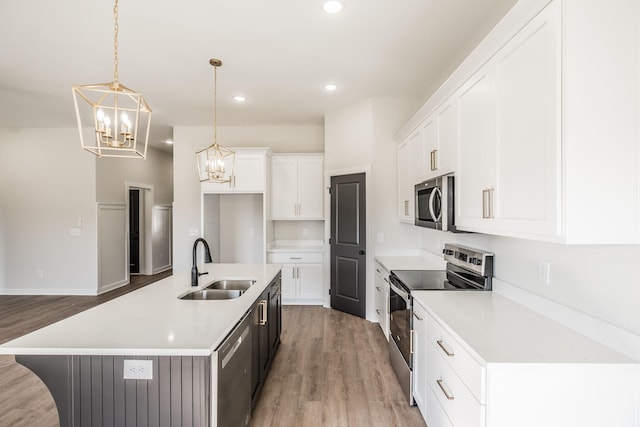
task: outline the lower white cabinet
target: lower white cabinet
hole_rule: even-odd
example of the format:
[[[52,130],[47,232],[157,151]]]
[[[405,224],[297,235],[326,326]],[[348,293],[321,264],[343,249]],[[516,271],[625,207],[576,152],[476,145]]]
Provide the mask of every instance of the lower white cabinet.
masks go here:
[[[322,253],[282,252],[269,253],[268,258],[268,262],[273,263],[282,263],[282,304],[300,304],[319,305],[323,303],[324,291],[323,293]]]
[[[375,277],[375,305],[376,317],[381,328],[388,341],[389,338],[389,292],[390,294],[388,279],[389,273],[380,263],[376,262],[375,267],[376,272]]]
[[[413,332],[413,371],[414,375],[413,392],[413,396],[416,404],[420,410],[424,418],[429,411],[427,407],[427,402],[428,398],[427,391],[428,388],[426,371],[427,367],[427,316],[426,311],[419,302],[414,302],[413,311],[413,323],[414,327]]]
[[[640,363],[572,331],[492,292],[430,292],[414,299],[414,383],[413,396],[429,427],[439,426],[456,427],[564,427],[568,426],[597,427],[603,426],[636,427],[640,426],[640,414],[637,409],[640,392]]]

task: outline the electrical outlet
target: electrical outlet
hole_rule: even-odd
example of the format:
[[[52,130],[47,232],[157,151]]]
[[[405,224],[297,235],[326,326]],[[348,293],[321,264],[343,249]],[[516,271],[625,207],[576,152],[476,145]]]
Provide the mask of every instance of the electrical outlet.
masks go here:
[[[377,243],[384,243],[385,239],[384,233],[378,233],[377,236]]]
[[[249,229],[249,236],[254,237],[256,235],[256,231],[253,227]]]
[[[307,237],[309,236],[309,232],[308,228],[303,228],[302,231],[302,235],[303,237]]]
[[[199,236],[200,233],[198,228],[190,228],[189,231],[189,236],[193,237],[198,236]]]
[[[550,283],[550,262],[546,262],[540,261],[538,264],[538,280],[543,283],[549,285]]]
[[[153,377],[153,365],[152,360],[130,360],[124,359],[124,366],[123,370],[124,374],[124,379],[136,379],[151,380]]]
[[[44,277],[43,270],[37,270],[36,272],[36,276],[38,279],[42,279]]]

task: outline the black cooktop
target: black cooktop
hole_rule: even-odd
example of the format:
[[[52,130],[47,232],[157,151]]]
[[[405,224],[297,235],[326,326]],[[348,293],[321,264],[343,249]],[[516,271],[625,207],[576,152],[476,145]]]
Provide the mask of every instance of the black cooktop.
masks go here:
[[[453,283],[447,280],[447,272],[444,270],[392,270],[391,275],[405,287],[408,291],[417,290],[476,290],[479,288],[457,281]]]

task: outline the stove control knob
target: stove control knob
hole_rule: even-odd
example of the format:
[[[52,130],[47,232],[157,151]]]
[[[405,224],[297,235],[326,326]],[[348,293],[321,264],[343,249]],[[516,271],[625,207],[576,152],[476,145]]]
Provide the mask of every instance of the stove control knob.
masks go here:
[[[482,260],[478,258],[473,257],[469,259],[469,262],[473,265],[479,266],[482,265]]]

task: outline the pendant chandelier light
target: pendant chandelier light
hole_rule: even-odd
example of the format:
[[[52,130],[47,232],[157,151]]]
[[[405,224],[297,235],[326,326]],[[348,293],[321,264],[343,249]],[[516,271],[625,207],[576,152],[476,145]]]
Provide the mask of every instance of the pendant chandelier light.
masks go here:
[[[217,141],[217,68],[222,65],[222,61],[218,59],[212,59],[208,62],[214,67],[214,82],[213,97],[214,101],[213,116],[214,131],[213,140],[213,144],[207,148],[197,152],[196,157],[200,182],[230,183],[233,175],[233,171],[235,164],[235,152],[226,147],[219,145]]]
[[[116,0],[113,10],[114,22],[114,78],[112,82],[77,86],[73,86],[72,90],[77,120],[82,148],[100,157],[141,158],[145,160],[150,129],[151,109],[141,94],[124,86],[119,82],[118,69],[118,0]],[[85,101],[80,109],[79,98]],[[93,128],[89,133],[86,129],[91,127]],[[83,129],[83,122],[88,126]]]

